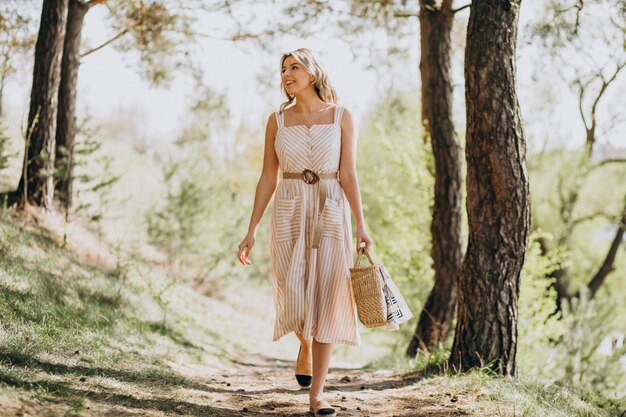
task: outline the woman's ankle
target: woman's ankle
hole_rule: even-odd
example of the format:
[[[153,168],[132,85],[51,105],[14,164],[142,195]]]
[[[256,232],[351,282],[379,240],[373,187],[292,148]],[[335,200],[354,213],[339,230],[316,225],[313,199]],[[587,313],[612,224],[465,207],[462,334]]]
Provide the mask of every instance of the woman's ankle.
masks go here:
[[[323,396],[323,393],[319,393],[321,394],[311,395],[309,396],[309,400],[311,404],[316,404],[322,401],[326,401],[325,400]]]

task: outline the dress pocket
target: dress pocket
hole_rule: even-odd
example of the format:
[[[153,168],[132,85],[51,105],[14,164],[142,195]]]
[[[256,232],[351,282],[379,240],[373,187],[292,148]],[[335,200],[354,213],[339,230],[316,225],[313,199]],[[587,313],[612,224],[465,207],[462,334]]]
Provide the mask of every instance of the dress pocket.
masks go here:
[[[292,199],[277,199],[275,205],[276,214],[275,215],[275,238],[277,242],[292,240],[298,238],[300,231],[301,198],[298,196]]]
[[[328,197],[325,201],[325,205],[323,215],[323,227],[322,236],[325,236],[340,240],[344,239],[344,210],[343,199],[335,200]]]

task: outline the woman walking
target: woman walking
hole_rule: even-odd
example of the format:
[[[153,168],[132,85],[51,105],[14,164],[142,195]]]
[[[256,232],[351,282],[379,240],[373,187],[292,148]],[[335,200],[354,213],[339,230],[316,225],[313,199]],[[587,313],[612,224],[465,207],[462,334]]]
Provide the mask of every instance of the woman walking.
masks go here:
[[[295,367],[295,377],[301,387],[310,389],[310,409],[317,416],[335,416],[336,412],[322,396],[333,344],[359,345],[361,341],[357,327],[356,309],[352,293],[349,269],[353,263],[350,209],[356,220],[356,248],[374,244],[366,230],[356,169],[356,132],[350,112],[343,106],[337,104],[336,94],[325,72],[309,49],[301,48],[281,56],[281,90],[288,99],[267,120],[263,168],[257,187],[248,233],[239,246],[238,257],[242,264],[250,264],[249,256],[255,241],[256,231],[271,198],[276,191],[271,215],[269,241],[274,304],[276,311],[273,341],[293,331],[301,342]],[[279,169],[283,175],[279,183]]]

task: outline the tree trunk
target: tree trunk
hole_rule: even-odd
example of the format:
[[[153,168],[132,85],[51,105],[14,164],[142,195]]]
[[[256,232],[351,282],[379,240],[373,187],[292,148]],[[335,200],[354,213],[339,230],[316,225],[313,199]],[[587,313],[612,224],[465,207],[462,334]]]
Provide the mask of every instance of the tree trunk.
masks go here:
[[[58,174],[55,190],[57,195],[68,212],[72,204],[72,181],[74,140],[76,132],[76,119],[75,115],[77,88],[77,79],[80,62],[80,45],[82,28],[85,15],[89,8],[86,3],[82,3],[78,0],[69,0],[69,7],[61,70],[61,79],[58,97],[58,108],[56,138],[56,155],[55,164]]]
[[[55,148],[54,141],[56,126],[58,91],[60,80],[61,61],[68,7],[68,0],[44,0],[42,9],[41,22],[35,49],[35,60],[28,121],[28,130],[25,157],[25,167],[17,190],[9,194],[9,200],[11,204],[25,199],[30,203],[47,208],[51,208],[54,188],[52,174],[54,167]]]
[[[424,133],[430,140],[435,161],[435,183],[433,216],[431,226],[433,267],[435,272],[435,282],[420,316],[414,335],[409,344],[407,351],[408,356],[415,356],[418,348],[426,350],[446,340],[449,334],[456,307],[457,297],[457,283],[462,257],[461,220],[461,170],[460,151],[452,119],[452,87],[450,77],[451,31],[454,17],[451,0],[444,1],[439,9],[427,6],[425,0],[420,0],[420,16],[421,55],[420,68],[422,84],[422,120],[424,127]]]
[[[516,375],[517,309],[520,275],[527,247],[530,218],[530,200],[526,161],[526,148],[515,87],[515,57],[518,17],[521,0],[485,0],[472,2],[468,26],[465,61],[467,128],[466,156],[467,166],[467,206],[469,225],[469,243],[460,274],[458,314],[455,336],[451,357],[451,366],[464,371],[476,367],[486,366],[503,375]]]

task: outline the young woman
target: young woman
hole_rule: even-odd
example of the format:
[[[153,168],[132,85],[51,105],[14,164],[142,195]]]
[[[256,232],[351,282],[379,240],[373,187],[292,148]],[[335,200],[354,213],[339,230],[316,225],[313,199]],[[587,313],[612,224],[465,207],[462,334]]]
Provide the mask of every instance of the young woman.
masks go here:
[[[241,264],[250,265],[249,255],[254,244],[258,225],[272,196],[276,192],[271,217],[269,242],[274,302],[276,310],[274,341],[293,331],[301,342],[295,367],[296,381],[304,388],[310,388],[310,409],[317,416],[335,416],[336,412],[322,397],[333,344],[360,345],[356,309],[352,293],[349,268],[353,266],[353,257],[359,247],[369,247],[374,243],[366,230],[356,169],[356,131],[350,112],[338,103],[335,90],[330,84],[327,73],[322,69],[309,49],[301,48],[281,56],[281,90],[288,99],[267,120],[263,169],[256,191],[248,233],[239,246],[238,256]],[[353,253],[350,209],[356,220],[356,247]],[[283,175],[279,183],[279,168]]]

